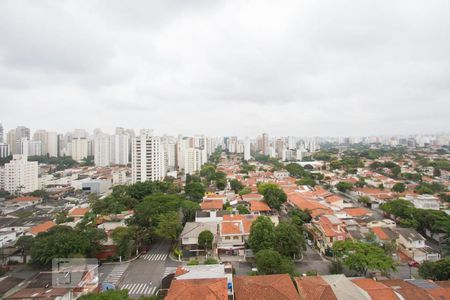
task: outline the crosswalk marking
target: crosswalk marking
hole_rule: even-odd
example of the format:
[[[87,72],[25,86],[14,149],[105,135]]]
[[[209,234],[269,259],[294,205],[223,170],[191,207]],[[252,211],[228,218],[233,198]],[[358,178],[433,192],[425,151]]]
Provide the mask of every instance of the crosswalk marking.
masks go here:
[[[158,253],[154,253],[156,254],[148,254],[141,256],[142,259],[150,261],[165,261],[168,255],[169,254]]]
[[[123,274],[125,272],[129,265],[128,263],[124,264],[123,264],[115,266],[111,272],[107,277],[105,281],[113,284],[117,284],[118,280],[119,281]]]
[[[121,289],[127,289],[129,293],[129,295],[153,295],[156,291],[157,287],[147,283],[130,283],[132,284],[127,284],[123,285]]]

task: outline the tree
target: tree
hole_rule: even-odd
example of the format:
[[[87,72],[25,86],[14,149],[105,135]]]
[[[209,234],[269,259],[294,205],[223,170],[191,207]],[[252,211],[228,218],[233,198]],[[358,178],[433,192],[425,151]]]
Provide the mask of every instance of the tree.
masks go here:
[[[209,183],[213,180],[216,172],[216,168],[215,165],[211,164],[208,163],[208,164],[203,165],[200,172],[200,175],[205,178],[208,182]]]
[[[214,182],[216,182],[216,188],[219,190],[224,190],[226,187],[227,183],[226,179],[218,179]]]
[[[342,192],[346,192],[352,189],[353,185],[351,183],[347,182],[340,182],[335,185],[335,186],[338,190]]]
[[[297,185],[307,185],[313,187],[316,185],[316,181],[314,179],[307,177],[301,179],[296,181]]]
[[[250,187],[244,187],[239,193],[239,195],[243,195],[250,194],[252,191]]]
[[[232,190],[236,193],[237,193],[243,189],[244,187],[242,183],[238,180],[237,179],[233,179],[231,180],[230,181],[230,186]]]
[[[163,214],[159,215],[158,219],[158,223],[155,229],[156,236],[173,241],[177,239],[183,228],[181,222],[181,218],[180,213],[173,211]]]
[[[122,258],[122,259],[126,259],[130,257],[132,252],[132,249],[135,244],[133,238],[132,239],[133,234],[130,228],[128,227],[118,227],[113,230],[111,237],[114,243],[117,247],[118,253]]]
[[[287,201],[287,196],[284,192],[284,191],[277,187],[278,188],[270,188],[265,190],[264,196],[264,200],[269,206],[270,207],[278,210],[280,209],[282,204]]]
[[[185,185],[185,193],[188,199],[199,201],[204,197],[205,192],[205,188],[201,182],[192,182]]]
[[[34,242],[34,237],[30,236],[21,236],[17,241],[15,245],[15,246],[19,248],[24,256],[29,255],[33,246]]]
[[[54,258],[81,256],[85,256],[90,246],[91,241],[90,241],[82,234],[81,234],[70,227],[64,226],[56,226],[46,231],[48,232],[38,234],[34,240],[30,251],[32,262],[34,265],[42,267],[48,267]]]
[[[445,258],[440,260],[432,262],[433,261],[424,261],[419,267],[419,275],[426,279],[430,279],[436,281],[446,281],[450,279],[450,258]]]
[[[281,254],[274,250],[269,249],[265,249],[260,251],[256,254],[256,264],[259,274],[263,275],[278,274],[286,273],[293,274],[294,270],[294,266],[292,260],[286,257],[282,257]]]
[[[288,163],[284,168],[289,172],[290,176],[297,178],[299,178],[303,176],[305,172],[303,167],[296,163]]]
[[[281,222],[275,229],[275,248],[278,252],[284,256],[291,257],[295,259],[300,257],[303,249],[305,249],[305,241],[302,232],[296,225],[286,222]]]
[[[252,250],[256,253],[264,249],[273,249],[275,241],[275,229],[273,224],[269,217],[264,216],[260,216],[251,224],[250,234],[248,242]]]
[[[289,214],[291,218],[291,223],[295,225],[300,229],[298,230],[303,230],[303,225],[304,223],[308,223],[310,222],[312,217],[311,216],[309,212],[310,211],[305,211],[295,208],[289,212]]]
[[[207,250],[208,248],[211,249],[212,249],[212,243],[214,239],[214,235],[209,230],[205,230],[201,232],[198,237],[198,245],[203,249]]]
[[[395,186],[392,187],[392,191],[396,192],[397,193],[403,193],[406,189],[406,187],[404,183],[399,182],[393,185]]]
[[[338,258],[342,258],[343,264],[360,275],[365,276],[369,270],[374,270],[386,272],[390,270],[396,270],[394,261],[393,261],[392,257],[385,254],[384,250],[376,245],[357,241],[346,240],[344,241],[338,241],[333,244],[333,251]]]
[[[250,212],[247,207],[242,204],[238,204],[236,208],[238,210],[239,214],[243,215],[246,214],[250,214]]]
[[[380,209],[389,214],[391,214],[399,218],[404,219],[412,219],[413,217],[413,213],[415,209],[413,204],[409,201],[402,199],[397,199],[390,202],[381,205]]]

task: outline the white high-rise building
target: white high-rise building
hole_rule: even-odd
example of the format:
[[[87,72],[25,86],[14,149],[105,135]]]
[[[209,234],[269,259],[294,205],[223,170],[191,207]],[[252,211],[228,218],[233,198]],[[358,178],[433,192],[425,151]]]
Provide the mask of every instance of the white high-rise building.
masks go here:
[[[29,156],[39,156],[43,155],[42,146],[42,142],[40,141],[26,141],[28,142],[27,153],[22,153]]]
[[[5,190],[13,194],[17,194],[33,192],[39,188],[38,175],[38,162],[28,162],[26,156],[22,155],[14,155],[12,160],[8,163],[5,164],[4,173],[3,175],[4,179],[4,186]]]
[[[110,136],[107,134],[103,133],[99,133],[95,135],[94,146],[94,161],[96,166],[109,166],[110,162]]]
[[[185,174],[192,174],[200,170],[201,170],[202,165],[207,162],[207,153],[205,149],[187,148],[184,152],[184,167],[183,167]]]
[[[164,136],[161,140],[161,148],[163,152],[164,161],[164,165],[165,165],[167,171],[171,171],[175,170],[176,166],[176,144],[173,137]]]
[[[160,138],[152,135],[150,130],[142,130],[139,136],[135,137],[132,144],[132,182],[158,181],[163,179],[165,175],[164,171],[165,169],[163,161],[163,157],[160,145]]]
[[[48,142],[48,134],[46,130],[42,130],[42,129],[34,132],[33,137],[33,141],[40,141],[41,143],[41,151],[43,155],[46,155],[48,152],[47,148]]]
[[[250,141],[248,137],[247,136],[244,140],[244,160],[248,160],[247,161],[251,159],[251,148]]]
[[[6,143],[0,143],[0,158],[2,158],[6,157],[10,155],[10,148],[8,144]]]
[[[58,157],[58,134],[55,132],[48,132],[47,135],[47,154],[51,157]]]
[[[116,130],[116,134],[112,135],[110,138],[110,160],[112,164],[121,165],[127,165],[129,162],[129,142],[130,138],[124,131]]]
[[[88,154],[88,140],[85,138],[74,138],[76,139],[72,139],[70,149],[70,151],[73,160],[80,162],[85,158],[87,158]]]
[[[3,143],[4,141],[4,129],[2,124],[0,122],[0,143]]]

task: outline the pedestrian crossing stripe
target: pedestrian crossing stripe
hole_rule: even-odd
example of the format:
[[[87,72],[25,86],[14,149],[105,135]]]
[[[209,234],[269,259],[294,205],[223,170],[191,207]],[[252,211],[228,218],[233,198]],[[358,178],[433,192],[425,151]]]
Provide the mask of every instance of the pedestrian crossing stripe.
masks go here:
[[[123,274],[126,270],[128,268],[129,264],[125,264],[121,265],[115,266],[111,272],[107,277],[105,281],[110,283],[115,284],[119,281]]]
[[[142,256],[142,257],[144,260],[153,261],[162,261],[166,260],[166,259],[168,255],[166,254],[157,253],[155,254],[147,254]]]
[[[132,284],[127,284],[123,285],[121,289],[127,289],[130,296],[131,295],[153,295],[156,291],[157,287],[147,283],[130,283]]]

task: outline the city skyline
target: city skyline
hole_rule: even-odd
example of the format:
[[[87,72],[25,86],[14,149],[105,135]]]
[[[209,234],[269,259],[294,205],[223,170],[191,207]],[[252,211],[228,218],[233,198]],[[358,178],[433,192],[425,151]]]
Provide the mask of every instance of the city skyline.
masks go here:
[[[1,1],[0,6],[0,105],[0,116],[5,127],[11,127],[24,124],[36,129],[67,131],[77,127],[113,129],[117,124],[135,128],[152,128],[160,134],[193,134],[254,136],[265,130],[272,135],[349,136],[424,133],[438,133],[450,129],[450,122],[445,112],[450,110],[448,81],[450,44],[446,40],[448,1],[428,3],[407,1],[366,3],[351,1],[343,5],[332,1],[320,4],[303,1],[293,1],[284,5],[267,1],[249,2],[231,1],[223,2],[197,1],[188,5],[182,2],[138,2],[131,7],[121,2],[31,2]]]

